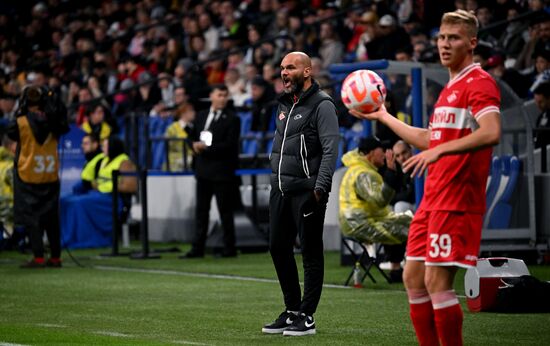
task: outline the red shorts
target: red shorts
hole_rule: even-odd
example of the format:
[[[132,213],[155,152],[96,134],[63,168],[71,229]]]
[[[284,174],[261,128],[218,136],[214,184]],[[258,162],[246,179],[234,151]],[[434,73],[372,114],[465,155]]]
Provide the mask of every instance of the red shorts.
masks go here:
[[[428,211],[419,207],[411,223],[408,237],[406,259],[411,260],[424,261],[426,266],[448,266],[471,267],[476,265],[480,244],[483,218],[483,214],[448,211]]]

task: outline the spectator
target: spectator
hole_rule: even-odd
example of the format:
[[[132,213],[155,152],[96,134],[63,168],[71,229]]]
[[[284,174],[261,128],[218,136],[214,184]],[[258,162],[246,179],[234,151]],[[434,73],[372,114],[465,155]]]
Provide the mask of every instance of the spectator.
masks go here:
[[[343,156],[342,161],[348,169],[344,176],[340,187],[339,200],[340,208],[339,217],[341,230],[346,236],[351,236],[364,243],[380,243],[386,245],[399,245],[395,247],[384,247],[391,263],[390,279],[396,282],[401,282],[402,271],[400,266],[404,253],[404,245],[407,239],[408,230],[412,217],[412,213],[394,213],[388,205],[396,193],[384,180],[378,171],[384,164],[385,156],[381,142],[371,136],[361,140],[358,149],[348,152]]]
[[[134,105],[136,109],[144,113],[149,113],[150,110],[160,101],[161,97],[160,91],[156,85],[153,85],[153,76],[149,72],[145,71],[139,75],[138,82],[140,85],[134,101]]]
[[[170,108],[175,106],[174,101],[174,86],[171,80],[171,75],[167,73],[163,72],[158,75],[158,87],[160,91],[161,95],[161,102],[165,107]]]
[[[366,44],[367,53],[369,60],[384,59],[395,60],[395,53],[398,47],[403,47],[410,44],[410,39],[407,33],[402,28],[397,26],[395,18],[388,14],[381,17],[378,23],[378,33],[375,38]]]
[[[485,42],[489,44],[493,47],[497,45],[496,31],[494,30],[486,29],[486,27],[492,24],[492,13],[488,5],[484,5],[478,6],[476,12],[476,16],[478,20],[480,30],[478,36],[478,40]]]
[[[512,60],[512,66],[515,62],[515,59],[519,56],[524,46],[528,42],[529,36],[528,27],[526,23],[522,21],[516,20],[509,23],[500,37],[498,43],[498,47],[504,52],[506,52],[506,58]],[[517,7],[513,6],[508,9],[508,15],[507,19],[510,21],[519,15],[519,11]]]
[[[273,118],[276,105],[274,92],[271,85],[261,77],[259,76],[252,81],[252,118],[251,131],[257,131],[266,132],[269,128],[272,118]]]
[[[550,120],[549,122],[550,114],[550,82],[544,82],[539,84],[534,91],[534,100],[537,106],[541,112],[537,118],[535,125],[536,129],[550,129]],[[535,148],[539,148],[543,146],[547,146],[550,142],[550,133],[548,130],[544,131],[539,131],[535,130],[534,137],[534,142]]]
[[[7,120],[12,119],[13,119],[15,115],[16,103],[16,98],[15,96],[8,93],[4,93],[0,91],[0,118]]]
[[[177,107],[187,102],[188,102],[188,96],[187,96],[185,88],[182,86],[176,86],[174,89],[174,96],[173,103],[175,107]]]
[[[203,70],[189,58],[184,58],[179,61],[174,72],[174,84],[177,86],[182,86],[184,87],[190,103],[196,108],[198,107],[201,98],[207,94],[208,86]]]
[[[241,107],[249,97],[246,93],[244,80],[240,76],[239,71],[235,68],[228,68],[228,69],[225,75],[225,84],[228,88],[230,96],[233,101],[233,104],[237,107]]]
[[[204,36],[206,43],[206,52],[209,53],[218,49],[219,47],[219,31],[212,23],[211,17],[209,13],[205,12],[199,16],[199,26]]]
[[[550,80],[550,50],[546,51],[547,50],[540,50],[535,52],[534,56],[535,58],[535,70],[527,76],[532,78],[533,82],[529,89],[530,93],[534,91],[540,83],[545,82]]]
[[[344,46],[335,33],[332,25],[328,22],[323,22],[321,25],[319,38],[320,36],[321,45],[319,48],[319,54],[322,60],[322,69],[327,70],[329,65],[342,62],[344,54]]]
[[[89,103],[93,98],[91,91],[86,87],[79,88],[75,82],[72,89],[77,92],[78,98],[78,102],[79,104],[75,116],[70,119],[75,121],[76,125],[82,125],[86,119],[86,117],[89,112],[91,107]]]
[[[234,204],[234,195],[236,180],[235,174],[238,164],[240,121],[232,109],[228,107],[229,94],[226,85],[213,85],[210,94],[211,105],[210,109],[199,113],[195,122],[195,134],[200,136],[194,138],[193,149],[196,154],[195,159],[196,194],[197,198],[195,238],[191,250],[180,258],[193,258],[204,257],[205,245],[209,227],[209,214],[212,197],[215,196],[224,232],[224,248],[221,254],[222,257],[237,257],[235,245]]]
[[[398,213],[404,212],[408,210],[413,211],[415,210],[415,197],[414,182],[408,173],[403,172],[402,167],[404,162],[413,155],[411,146],[402,140],[399,140],[394,144],[392,149],[388,149],[385,153],[386,159],[386,168],[382,174],[384,177],[384,181],[388,183],[394,189],[396,193],[390,203],[393,207],[393,210]]]
[[[193,152],[191,139],[196,137],[194,133],[194,127],[193,122],[195,118],[195,111],[190,103],[184,103],[179,105],[175,113],[175,121],[166,129],[165,136],[170,139],[184,139],[183,141],[177,140],[168,141],[168,162],[165,166],[165,168],[172,172],[179,171],[187,171],[192,168]]]
[[[111,135],[113,131],[112,127],[109,123],[110,118],[110,114],[108,110],[102,105],[96,105],[91,111],[88,115],[87,119],[82,125],[82,130],[88,134],[92,134],[96,136],[102,140],[107,138]]]
[[[534,64],[533,57],[532,57],[537,43],[540,37],[540,24],[539,20],[535,19],[530,22],[528,29],[528,39],[526,43],[523,47],[514,64],[514,68],[524,73],[528,73]],[[548,30],[549,35],[550,34],[550,30]]]

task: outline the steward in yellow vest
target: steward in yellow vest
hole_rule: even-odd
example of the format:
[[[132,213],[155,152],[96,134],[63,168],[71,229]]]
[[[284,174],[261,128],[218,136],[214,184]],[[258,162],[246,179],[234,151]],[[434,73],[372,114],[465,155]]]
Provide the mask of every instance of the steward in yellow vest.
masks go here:
[[[106,156],[101,150],[99,139],[97,135],[93,134],[86,134],[82,140],[81,147],[86,159],[86,162],[81,173],[82,182],[73,188],[73,193],[79,194],[87,192],[93,188],[92,183],[96,180],[98,173],[101,161]]]
[[[67,116],[67,110],[57,95],[45,87],[30,86],[24,89],[16,115],[16,119],[9,125],[8,136],[17,143],[14,165],[15,169],[14,182],[14,223],[18,226],[24,226],[30,237],[34,259],[22,266],[33,268],[46,265],[55,266],[61,266],[60,255],[61,250],[58,208],[60,185],[58,176],[59,160],[57,150],[58,140],[61,135],[69,131]],[[47,233],[51,250],[50,259],[45,263],[44,256],[44,248],[42,238],[44,229]]]
[[[13,173],[14,163],[14,154],[3,144],[0,148],[0,222],[5,229],[11,230],[13,225],[13,204],[14,200],[13,181],[14,171]]]

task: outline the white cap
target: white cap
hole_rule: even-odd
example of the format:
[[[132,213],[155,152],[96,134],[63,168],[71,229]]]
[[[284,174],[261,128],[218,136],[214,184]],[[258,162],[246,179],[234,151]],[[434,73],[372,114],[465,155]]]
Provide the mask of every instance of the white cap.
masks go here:
[[[381,26],[393,26],[396,24],[395,20],[391,15],[387,14],[383,16],[380,19],[378,24]]]

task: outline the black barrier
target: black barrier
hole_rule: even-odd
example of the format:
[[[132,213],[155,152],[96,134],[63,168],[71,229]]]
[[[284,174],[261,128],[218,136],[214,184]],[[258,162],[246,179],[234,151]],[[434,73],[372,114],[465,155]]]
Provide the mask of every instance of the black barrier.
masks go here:
[[[138,176],[140,183],[140,196],[142,213],[142,217],[140,225],[140,238],[142,247],[141,252],[131,254],[129,258],[136,259],[157,259],[161,257],[154,252],[177,252],[173,249],[163,250],[157,250],[152,253],[149,247],[147,190],[147,176],[189,176],[195,174],[192,172],[171,172],[141,169],[139,172],[127,172],[113,171],[113,180],[118,179],[119,176]],[[255,227],[257,227],[258,208],[257,197],[257,175],[266,174],[271,174],[271,169],[240,169],[235,171],[236,176],[250,175],[252,184],[252,208],[254,220],[252,220]],[[117,184],[113,184],[113,233],[112,254],[118,254],[118,233],[120,228],[120,224],[118,216],[118,189]]]
[[[147,195],[147,176],[148,174],[146,169],[142,169],[139,174],[140,182],[140,191],[142,210],[142,221],[140,225],[140,235],[142,247],[142,251],[138,253],[135,253],[130,256],[131,259],[159,259],[161,255],[150,253],[149,248],[148,228]]]
[[[110,253],[101,254],[102,257],[108,257],[127,256],[131,253],[127,252],[123,253],[119,252],[119,248],[118,244],[119,240],[119,235],[122,231],[121,224],[118,213],[118,200],[119,196],[117,183],[113,183],[112,198],[112,223],[113,227],[112,242],[112,249]],[[120,171],[115,169],[112,173],[112,178],[113,182],[117,182],[120,175]]]

